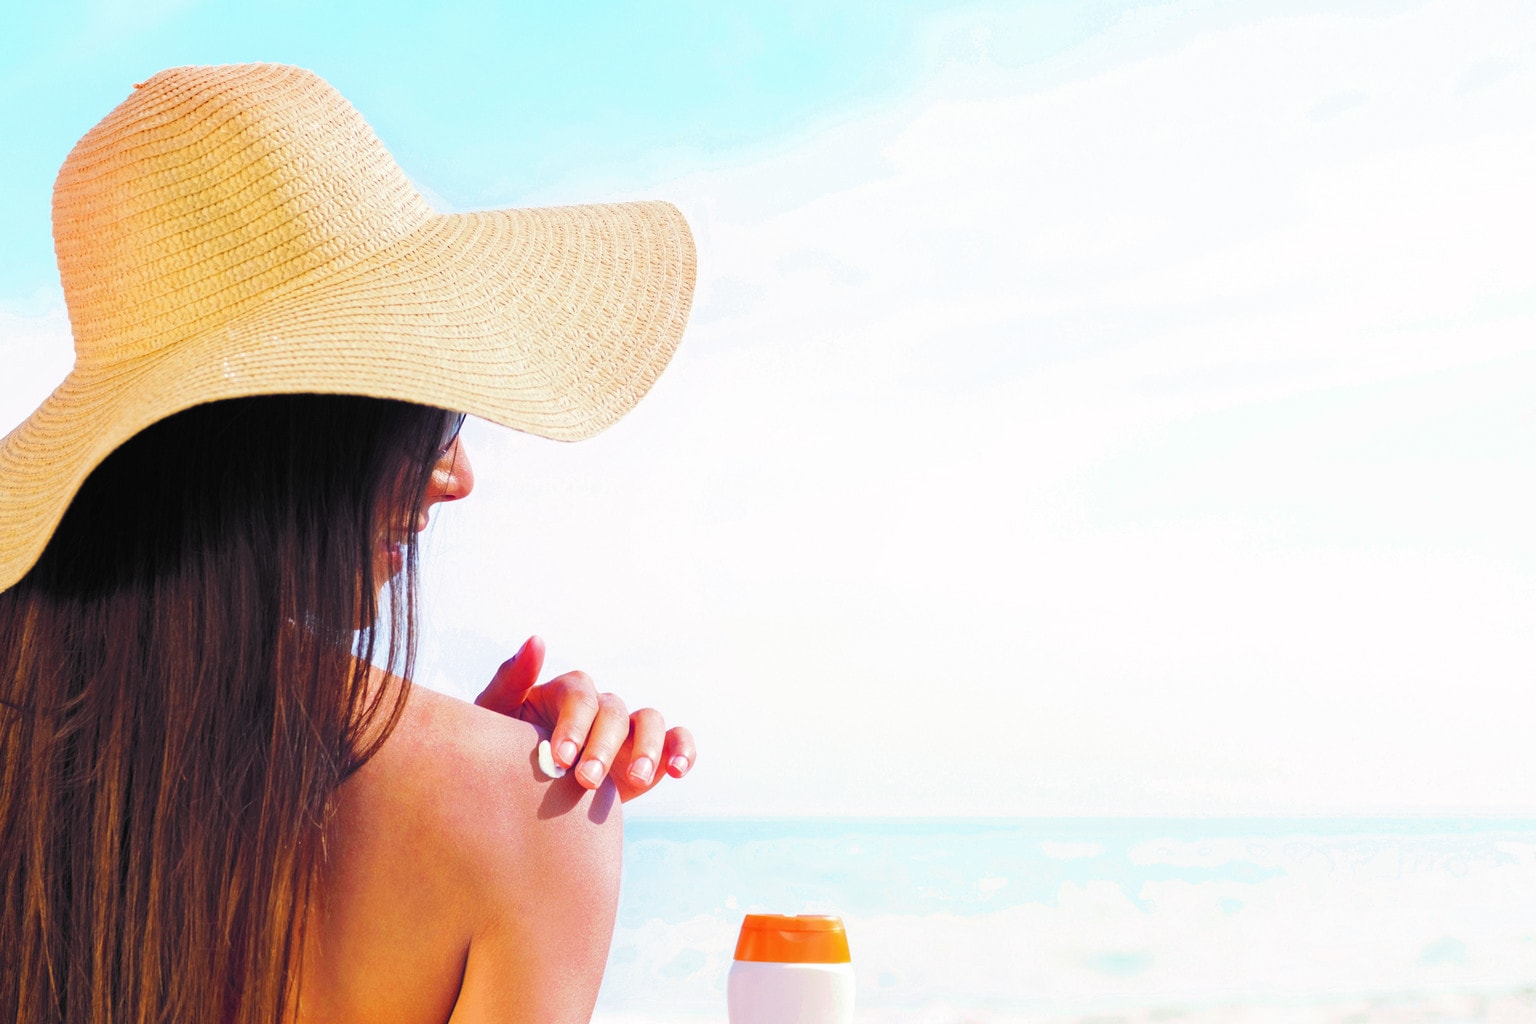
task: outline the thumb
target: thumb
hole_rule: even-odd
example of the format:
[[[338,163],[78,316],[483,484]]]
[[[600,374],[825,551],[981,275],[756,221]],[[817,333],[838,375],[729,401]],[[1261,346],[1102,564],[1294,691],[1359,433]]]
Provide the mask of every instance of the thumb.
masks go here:
[[[537,682],[542,669],[545,651],[544,642],[537,636],[531,636],[512,658],[502,663],[487,686],[474,701],[476,705],[504,714],[514,714],[525,700],[528,692]]]

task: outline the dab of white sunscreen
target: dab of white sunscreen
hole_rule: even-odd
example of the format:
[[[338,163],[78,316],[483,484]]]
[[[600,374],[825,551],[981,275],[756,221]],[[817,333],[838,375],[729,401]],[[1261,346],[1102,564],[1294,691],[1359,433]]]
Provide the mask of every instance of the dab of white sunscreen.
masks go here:
[[[853,1019],[854,978],[845,930],[840,917],[813,915],[788,916],[746,914],[727,982],[729,1024],[851,1024]]]
[[[564,776],[567,770],[561,767],[555,762],[551,744],[547,738],[539,743],[537,750],[537,758],[540,771],[547,777],[551,779],[558,779]]]

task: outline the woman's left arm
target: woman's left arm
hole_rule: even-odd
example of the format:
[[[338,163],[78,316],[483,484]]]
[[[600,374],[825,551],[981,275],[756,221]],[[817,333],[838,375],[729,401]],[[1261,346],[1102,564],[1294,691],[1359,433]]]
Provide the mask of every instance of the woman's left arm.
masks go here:
[[[610,776],[624,802],[649,791],[665,777],[683,778],[697,761],[693,735],[684,727],[667,728],[661,712],[646,707],[629,714],[623,700],[611,693],[600,693],[585,672],[568,672],[543,684],[537,683],[546,653],[542,639],[532,636],[512,658],[502,664],[474,704],[549,730],[554,759],[562,768],[574,769],[578,783],[586,789],[594,789]]]

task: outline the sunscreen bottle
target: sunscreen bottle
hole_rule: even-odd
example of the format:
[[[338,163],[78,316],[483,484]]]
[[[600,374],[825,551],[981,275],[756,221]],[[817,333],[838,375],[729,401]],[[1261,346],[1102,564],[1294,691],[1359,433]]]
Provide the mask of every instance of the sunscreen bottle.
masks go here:
[[[791,916],[747,914],[744,919],[727,982],[728,1015],[730,1024],[851,1024],[853,1019],[854,977],[844,925],[839,917],[814,915]]]

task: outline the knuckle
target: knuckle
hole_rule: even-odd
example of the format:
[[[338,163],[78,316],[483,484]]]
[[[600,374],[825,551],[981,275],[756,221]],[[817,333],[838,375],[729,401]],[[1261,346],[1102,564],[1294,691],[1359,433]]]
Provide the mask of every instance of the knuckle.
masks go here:
[[[572,690],[571,698],[582,712],[590,716],[595,716],[601,709],[600,701],[595,692],[588,690]]]

